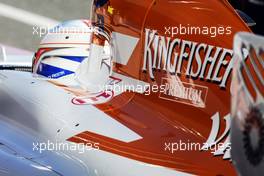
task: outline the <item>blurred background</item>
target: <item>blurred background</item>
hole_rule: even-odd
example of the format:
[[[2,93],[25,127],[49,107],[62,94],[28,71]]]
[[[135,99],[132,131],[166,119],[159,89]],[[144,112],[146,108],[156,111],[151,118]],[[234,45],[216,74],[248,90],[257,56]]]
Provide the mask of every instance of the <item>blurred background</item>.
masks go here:
[[[38,22],[45,24],[50,21],[53,22],[58,22],[66,20],[75,19],[80,19],[89,18],[90,11],[90,7],[92,0],[0,0],[0,43],[28,50],[33,51],[37,48],[41,38],[37,35],[33,35],[33,27],[34,19],[39,19]]]
[[[256,22],[256,25],[252,27],[253,32],[257,34],[264,35],[264,0],[229,0],[229,1],[233,6],[236,9],[238,9],[244,12]]]

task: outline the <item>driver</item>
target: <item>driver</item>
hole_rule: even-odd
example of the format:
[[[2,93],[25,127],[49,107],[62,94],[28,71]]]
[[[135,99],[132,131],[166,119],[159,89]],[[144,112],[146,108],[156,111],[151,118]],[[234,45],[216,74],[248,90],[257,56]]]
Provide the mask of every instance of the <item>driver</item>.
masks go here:
[[[33,75],[36,77],[46,79],[58,85],[62,85],[65,87],[76,88],[80,88],[85,92],[90,92],[92,93],[99,92],[103,89],[111,74],[112,70],[110,47],[108,34],[97,27],[92,25],[90,21],[86,20],[73,20],[71,21],[67,21],[50,30],[46,36],[42,40],[33,60]]]

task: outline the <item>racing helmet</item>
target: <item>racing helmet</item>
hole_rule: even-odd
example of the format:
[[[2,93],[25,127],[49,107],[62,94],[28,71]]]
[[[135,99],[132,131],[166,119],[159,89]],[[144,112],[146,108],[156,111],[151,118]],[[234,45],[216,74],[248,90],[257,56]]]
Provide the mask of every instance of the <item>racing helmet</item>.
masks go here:
[[[49,30],[45,37],[42,40],[33,60],[33,66],[32,68],[33,76],[40,78],[55,80],[62,84],[79,86],[91,92],[98,92],[106,83],[112,71],[112,62],[110,42],[110,38],[107,32],[98,27],[92,25],[92,23],[88,20],[73,20],[64,22]]]

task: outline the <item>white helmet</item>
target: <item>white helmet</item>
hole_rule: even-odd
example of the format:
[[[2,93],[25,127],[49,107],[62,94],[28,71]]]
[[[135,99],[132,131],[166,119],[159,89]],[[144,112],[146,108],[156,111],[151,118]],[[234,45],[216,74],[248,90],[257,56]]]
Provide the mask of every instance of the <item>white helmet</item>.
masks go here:
[[[55,80],[63,84],[70,85],[75,85],[77,83],[83,88],[91,92],[98,92],[104,87],[112,72],[112,65],[111,48],[109,43],[110,37],[106,31],[92,25],[90,21],[86,20],[74,20],[70,21],[66,21],[52,29],[51,29],[41,42],[38,50],[35,54],[33,62],[33,75],[42,78]]]

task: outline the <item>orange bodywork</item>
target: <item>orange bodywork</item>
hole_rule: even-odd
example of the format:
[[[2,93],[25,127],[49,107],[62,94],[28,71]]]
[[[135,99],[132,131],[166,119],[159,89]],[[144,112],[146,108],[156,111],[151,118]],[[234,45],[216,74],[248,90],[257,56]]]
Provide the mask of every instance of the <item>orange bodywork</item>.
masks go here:
[[[166,148],[165,144],[182,141],[188,143],[195,143],[204,144],[207,140],[212,129],[212,121],[211,117],[217,113],[221,116],[218,138],[222,135],[226,127],[226,122],[224,117],[230,113],[230,94],[231,74],[232,68],[228,68],[228,64],[222,64],[217,70],[217,66],[225,49],[232,50],[233,40],[234,35],[240,31],[251,31],[249,29],[226,0],[196,0],[192,1],[168,0],[110,0],[107,4],[96,12],[104,16],[104,24],[109,30],[139,38],[139,41],[131,56],[127,65],[115,64],[115,71],[126,76],[159,86],[163,84],[164,80],[172,85],[181,83],[194,89],[201,90],[203,95],[203,106],[198,106],[189,101],[182,102],[179,99],[161,98],[160,93],[153,93],[146,95],[131,92],[127,92],[117,96],[109,102],[101,105],[97,105],[97,107],[121,123],[141,136],[142,139],[130,143],[126,143],[95,134],[91,133],[87,131],[70,138],[69,141],[80,143],[92,141],[101,143],[100,149],[129,158],[197,175],[235,175],[235,171],[229,159],[224,160],[222,155],[217,156],[211,153],[213,151],[191,150],[169,152]],[[212,46],[211,57],[219,51],[219,57],[215,57],[214,61],[207,62],[204,72],[204,77],[202,78],[201,73],[196,77],[189,76],[186,72],[190,58],[184,57],[181,62],[180,72],[173,73],[162,69],[165,64],[162,59],[161,69],[153,68],[154,80],[150,75],[150,62],[146,62],[147,69],[144,71],[144,62],[146,42],[146,29],[153,30],[157,30],[156,35],[165,37],[166,41],[177,38],[182,42],[173,50],[180,53],[184,41],[191,41],[192,48],[187,45],[184,52],[190,54],[194,46],[203,43],[207,45],[206,49],[198,51],[203,66],[205,64],[204,59],[211,45]],[[172,36],[165,32],[165,28],[181,25],[198,27],[211,26],[221,26],[225,27],[230,26],[232,30],[231,34],[226,34],[215,37],[193,34]],[[227,76],[224,86],[220,86],[222,82],[213,81],[212,78],[216,70],[218,71],[218,77],[222,77],[222,81]],[[230,63],[232,58],[232,54],[226,54],[225,61]],[[193,70],[198,69],[194,59],[192,65]],[[152,59],[154,56],[154,51],[152,51]],[[226,71],[230,69],[230,73]],[[229,136],[225,136],[224,140]]]

